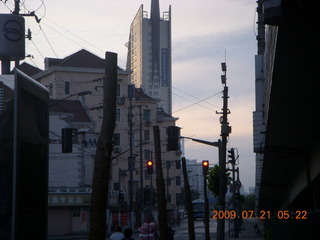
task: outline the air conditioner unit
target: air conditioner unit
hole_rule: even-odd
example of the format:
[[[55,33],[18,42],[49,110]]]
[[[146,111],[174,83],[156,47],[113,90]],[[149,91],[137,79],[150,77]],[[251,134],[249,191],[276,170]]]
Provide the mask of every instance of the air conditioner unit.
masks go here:
[[[118,105],[123,105],[125,102],[125,97],[118,97],[116,101]]]
[[[116,153],[120,153],[121,152],[121,148],[119,146],[115,146],[113,149],[114,152]]]
[[[144,124],[146,127],[150,127],[151,125],[151,121],[145,121]]]

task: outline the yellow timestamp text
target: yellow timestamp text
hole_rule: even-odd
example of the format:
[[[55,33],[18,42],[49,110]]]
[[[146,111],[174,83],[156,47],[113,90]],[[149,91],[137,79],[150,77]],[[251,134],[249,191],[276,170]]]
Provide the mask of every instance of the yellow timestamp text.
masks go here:
[[[259,211],[256,215],[255,211],[251,210],[247,210],[239,212],[238,212],[234,210],[230,210],[222,211],[214,210],[212,215],[212,219],[237,219],[235,218],[242,219],[249,219],[254,218],[263,220],[268,219],[274,218],[281,219],[289,219],[306,220],[307,218],[308,212],[305,210],[297,210],[293,211],[285,210],[281,210],[271,213],[271,211],[265,211],[263,210]]]

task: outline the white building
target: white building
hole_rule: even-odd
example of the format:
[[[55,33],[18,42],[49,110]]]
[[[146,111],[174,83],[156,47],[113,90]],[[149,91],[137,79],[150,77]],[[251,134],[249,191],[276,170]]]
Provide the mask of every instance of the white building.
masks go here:
[[[49,192],[49,226],[48,231],[50,235],[60,235],[82,233],[86,233],[88,229],[90,199],[93,169],[93,159],[96,149],[95,144],[101,128],[102,116],[102,83],[105,72],[105,60],[100,58],[85,50],[81,50],[63,59],[46,59],[45,70],[37,73],[33,77],[49,89],[51,101],[50,114]],[[174,126],[177,119],[168,114],[158,107],[158,101],[145,94],[142,89],[135,89],[135,95],[132,99],[132,112],[133,116],[132,131],[133,147],[132,152],[135,159],[133,174],[133,198],[135,215],[138,223],[141,215],[141,208],[139,202],[141,202],[141,176],[143,183],[143,187],[148,190],[156,188],[155,165],[153,175],[146,173],[146,162],[154,158],[154,142],[152,128],[155,124],[159,126],[160,132],[164,176],[167,177],[167,207],[174,216],[179,197],[181,193],[181,186],[180,152],[166,151],[167,137],[166,130],[168,126]],[[117,225],[118,210],[122,211],[121,225],[127,225],[127,214],[130,197],[129,191],[130,175],[128,169],[128,161],[130,144],[128,116],[130,109],[130,102],[128,98],[128,79],[130,72],[118,68],[117,93],[116,125],[114,133],[114,150],[109,183],[109,201],[110,219]],[[61,138],[61,128],[74,128],[73,147],[72,153],[62,153]],[[151,199],[146,196],[144,207],[145,216],[150,213],[150,209],[156,206],[149,201],[156,203],[156,199]],[[119,205],[118,196],[119,191],[123,192],[124,200]],[[90,91],[90,95],[77,96],[77,92]]]
[[[134,83],[137,88],[142,88],[145,93],[155,99],[159,100],[158,106],[164,109],[164,111],[170,114],[172,113],[172,97],[171,93],[172,85],[172,72],[171,68],[172,64],[171,49],[171,5],[167,12],[163,12],[163,16],[160,18],[159,0],[151,0],[151,8],[150,17],[148,17],[148,12],[144,10],[143,4],[139,9],[130,27],[130,32],[128,46],[128,50],[127,69],[132,71],[130,78],[131,83]]]

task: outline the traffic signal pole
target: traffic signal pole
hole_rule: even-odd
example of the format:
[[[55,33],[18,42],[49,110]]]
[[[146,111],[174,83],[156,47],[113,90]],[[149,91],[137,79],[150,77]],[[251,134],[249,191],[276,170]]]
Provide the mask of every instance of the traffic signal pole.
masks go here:
[[[204,220],[205,232],[205,240],[210,240],[209,222],[209,204],[207,190],[207,176],[209,168],[209,161],[207,160],[203,160],[205,161],[202,161],[203,172],[204,186],[204,200],[205,204],[204,206],[205,212],[203,222]]]

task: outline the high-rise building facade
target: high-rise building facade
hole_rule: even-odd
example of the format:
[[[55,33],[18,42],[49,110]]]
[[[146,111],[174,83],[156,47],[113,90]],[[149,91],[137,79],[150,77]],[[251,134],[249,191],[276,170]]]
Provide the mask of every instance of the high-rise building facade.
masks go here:
[[[169,10],[165,12],[160,16],[159,0],[151,0],[151,8],[150,17],[148,17],[148,12],[144,10],[143,5],[141,5],[130,27],[130,32],[128,46],[127,70],[131,70],[132,72],[130,80],[137,88],[142,88],[146,94],[159,101],[158,107],[162,108],[166,113],[171,114],[172,112],[172,100],[171,91],[172,87],[171,52],[171,6],[169,6]]]

